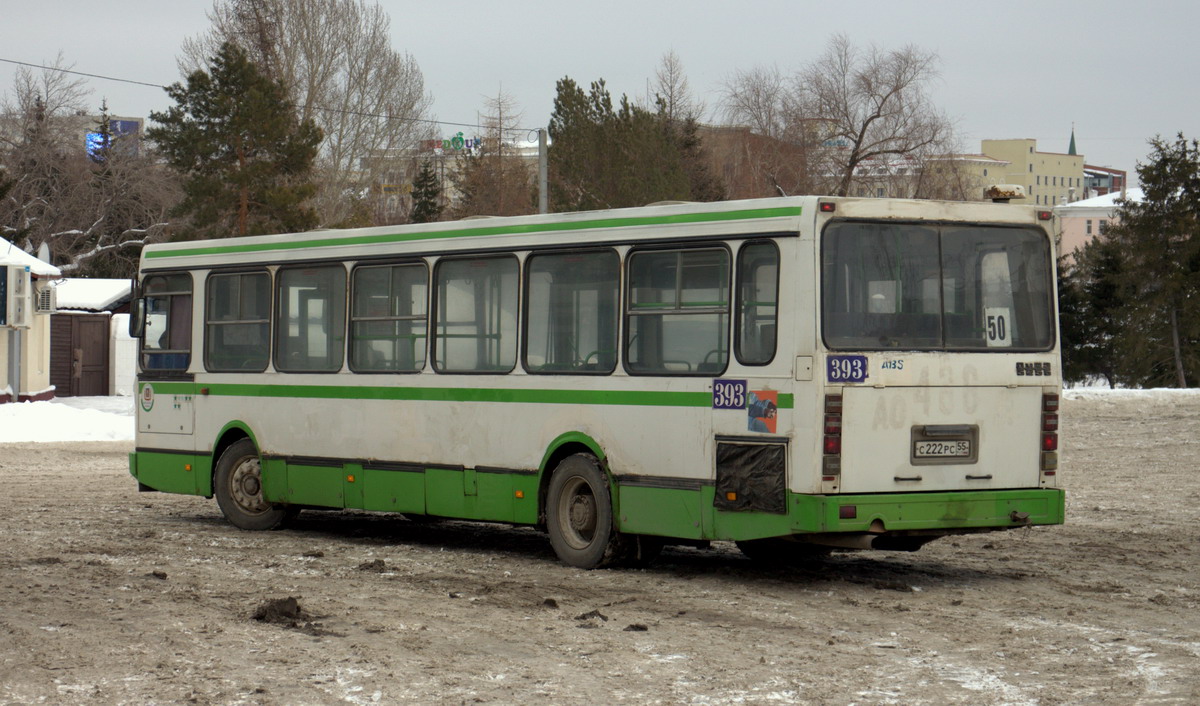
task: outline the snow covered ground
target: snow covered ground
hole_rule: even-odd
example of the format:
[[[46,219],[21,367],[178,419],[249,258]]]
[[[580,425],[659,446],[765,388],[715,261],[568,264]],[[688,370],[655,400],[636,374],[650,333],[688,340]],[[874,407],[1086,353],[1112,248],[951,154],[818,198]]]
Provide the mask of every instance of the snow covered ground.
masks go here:
[[[33,402],[0,404],[0,442],[122,441],[131,441],[134,437],[134,398],[129,396],[106,396],[102,397],[66,397],[44,402]]]
[[[134,398],[125,396],[91,397],[57,398],[48,402],[0,404],[0,442],[119,441],[133,440],[134,436]],[[1200,395],[1200,389],[1155,389],[1145,390],[1111,389],[1096,387],[1082,387],[1064,390],[1064,400],[1104,399],[1114,403],[1131,402],[1169,401],[1179,396]]]

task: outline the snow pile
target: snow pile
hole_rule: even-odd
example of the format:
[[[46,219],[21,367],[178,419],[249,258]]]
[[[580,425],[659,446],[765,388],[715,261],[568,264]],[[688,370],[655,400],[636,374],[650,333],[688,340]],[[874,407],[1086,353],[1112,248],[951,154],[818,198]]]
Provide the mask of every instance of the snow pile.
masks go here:
[[[101,441],[129,441],[134,439],[133,397],[76,397],[72,398],[57,398],[51,401],[0,404],[0,443],[17,442]]]
[[[1139,389],[1116,389],[1085,387],[1079,388],[1067,389],[1063,391],[1063,398],[1069,400],[1103,400],[1111,402],[1117,402],[1123,400],[1149,402],[1171,402],[1190,396],[1200,395],[1200,389],[1194,388],[1183,389],[1169,388]]]

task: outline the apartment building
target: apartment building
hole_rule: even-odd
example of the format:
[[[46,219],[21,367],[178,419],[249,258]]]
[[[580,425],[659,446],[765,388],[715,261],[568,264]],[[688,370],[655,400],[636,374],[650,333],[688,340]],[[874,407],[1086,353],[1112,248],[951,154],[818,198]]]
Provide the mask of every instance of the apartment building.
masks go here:
[[[1037,140],[1027,139],[982,140],[981,151],[986,156],[1009,163],[1002,179],[996,183],[1018,184],[1024,187],[1028,204],[1052,206],[1072,202],[1085,197],[1084,155],[1042,152],[1037,150]]]

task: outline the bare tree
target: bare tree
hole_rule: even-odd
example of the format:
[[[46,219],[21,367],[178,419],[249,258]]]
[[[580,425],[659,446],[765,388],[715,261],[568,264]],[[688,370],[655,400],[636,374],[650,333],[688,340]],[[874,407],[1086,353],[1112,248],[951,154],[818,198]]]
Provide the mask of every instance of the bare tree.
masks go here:
[[[535,212],[533,184],[535,164],[522,155],[516,144],[525,131],[518,129],[523,117],[512,95],[501,92],[495,98],[485,98],[485,112],[479,120],[486,134],[481,145],[471,150],[463,150],[458,154],[455,175],[452,180],[458,195],[451,213],[458,219],[474,215],[523,215]]]
[[[696,98],[692,92],[682,62],[676,53],[672,50],[664,54],[655,75],[655,83],[654,90],[658,105],[649,108],[657,107],[669,122],[682,122],[688,120],[699,121],[705,110],[705,105]]]
[[[931,103],[924,85],[936,76],[937,55],[911,45],[895,50],[883,50],[874,46],[861,50],[853,46],[845,35],[838,34],[831,39],[827,51],[797,74],[795,92],[799,109],[803,117],[819,121],[821,132],[832,149],[826,150],[825,171],[831,176],[834,195],[849,194],[857,171],[864,162],[916,155],[945,141],[950,131],[950,121]]]
[[[406,175],[409,151],[421,140],[432,136],[429,112],[433,97],[425,91],[423,76],[413,56],[391,49],[389,16],[378,4],[364,0],[216,0],[209,16],[213,26],[203,35],[185,42],[181,69],[198,68],[222,41],[230,40],[245,49],[254,61],[286,85],[299,109],[300,120],[313,119],[326,133],[317,162],[318,190],[315,202],[322,223],[332,226],[358,224],[370,219],[371,209],[366,203],[380,187]]]
[[[782,192],[786,191],[779,175],[790,169],[802,172],[790,181],[796,193],[850,194],[856,178],[883,176],[932,155],[946,154],[953,143],[951,123],[931,102],[924,86],[936,76],[937,55],[910,45],[896,50],[883,50],[873,46],[864,50],[854,47],[845,35],[835,35],[822,55],[790,77],[775,68],[736,72],[725,84],[722,106],[725,119],[789,148],[776,151],[787,158],[782,162],[765,152],[760,168]]]
[[[809,168],[810,154],[818,144],[811,122],[804,119],[799,107],[793,84],[777,67],[757,67],[747,71],[739,70],[724,83],[721,111],[724,120],[733,125],[745,126],[748,130],[726,130],[720,145],[715,151],[724,166],[729,193],[741,197],[781,196],[816,192],[816,186]]]
[[[2,110],[5,124],[0,130],[3,142],[2,162],[12,181],[0,210],[0,234],[32,253],[66,222],[62,209],[63,202],[78,185],[87,169],[81,150],[69,150],[73,135],[72,120],[85,112],[85,101],[89,93],[80,78],[75,78],[58,69],[66,69],[60,52],[53,65],[38,72],[21,66],[16,72],[12,97],[6,94]]]
[[[167,235],[169,210],[179,197],[177,181],[139,148],[137,135],[113,135],[104,106],[99,119],[88,115],[84,106],[88,94],[81,81],[64,73],[61,58],[51,67],[37,72],[19,69],[13,99],[4,101],[3,112],[9,117],[10,129],[3,134],[0,161],[11,182],[0,205],[0,234],[28,252],[34,252],[44,243],[49,245],[53,261],[66,272],[124,277],[133,274],[142,244]],[[89,153],[84,143],[85,133],[101,134],[101,145]]]
[[[790,110],[792,101],[789,83],[777,67],[756,67],[746,71],[738,70],[723,84],[721,108],[724,119],[730,123],[747,126],[756,134],[773,139],[783,139],[788,131],[791,118]]]

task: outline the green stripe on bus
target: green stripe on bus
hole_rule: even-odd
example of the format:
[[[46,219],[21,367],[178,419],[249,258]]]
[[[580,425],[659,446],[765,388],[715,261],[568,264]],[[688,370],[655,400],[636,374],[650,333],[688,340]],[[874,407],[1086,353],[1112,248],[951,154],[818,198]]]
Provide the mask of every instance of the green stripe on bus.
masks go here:
[[[711,391],[680,392],[633,390],[577,390],[488,388],[400,387],[373,387],[324,385],[273,385],[216,383],[202,384],[175,382],[151,382],[157,394],[205,395],[199,390],[206,389],[209,396],[272,398],[345,399],[444,402],[475,402],[682,407],[712,407]],[[790,410],[794,405],[794,394],[780,393],[777,407]]]
[[[326,238],[296,242],[283,240],[269,243],[214,245],[165,250],[150,250],[145,253],[146,259],[290,250],[351,245],[366,245],[506,234],[525,234],[639,226],[713,222],[784,217],[797,217],[801,215],[801,207],[778,207],[709,213],[691,213],[661,216],[610,218],[583,221],[523,224],[500,226],[477,227],[415,233],[396,233]]]

